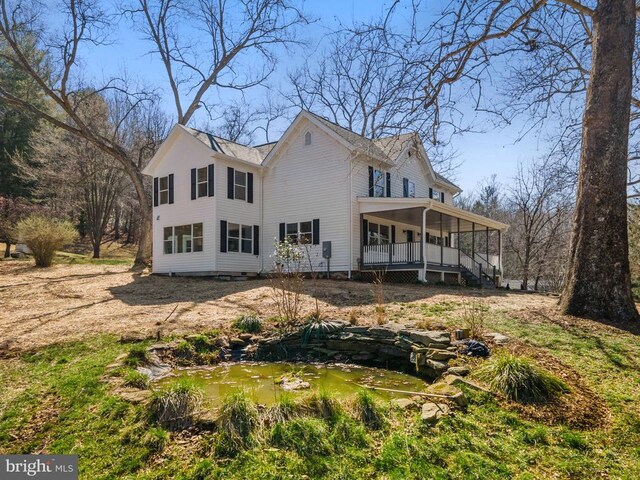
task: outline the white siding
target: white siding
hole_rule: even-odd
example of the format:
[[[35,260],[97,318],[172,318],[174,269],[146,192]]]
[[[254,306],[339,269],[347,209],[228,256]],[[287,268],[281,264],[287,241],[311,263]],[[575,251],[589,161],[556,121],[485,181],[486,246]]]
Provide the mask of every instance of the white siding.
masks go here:
[[[331,271],[344,271],[349,269],[349,177],[348,150],[319,128],[304,119],[290,137],[290,142],[264,173],[264,207],[262,252],[264,269],[268,271],[272,268],[270,255],[273,251],[273,241],[279,237],[279,224],[316,220],[320,219],[320,245],[311,248],[311,255],[322,271],[326,270],[326,265],[322,259],[321,246],[322,241],[332,241],[332,257],[330,261]],[[311,132],[311,145],[304,146],[304,136],[307,131]]]
[[[175,136],[163,160],[156,168],[155,177],[162,177],[174,173],[174,203],[153,207],[153,272],[158,273],[170,273],[216,271],[215,239],[215,197],[202,197],[191,201],[191,168],[204,167],[214,162],[207,147],[187,134],[180,134]],[[163,243],[163,227],[191,224],[203,222],[203,252],[164,254]],[[219,177],[219,168],[216,164],[216,177]],[[219,189],[214,194],[219,196]]]
[[[262,185],[260,167],[236,162],[218,160],[217,165],[216,186],[217,204],[216,231],[219,232],[220,220],[245,225],[261,225]],[[219,272],[240,272],[255,273],[260,271],[260,257],[249,253],[233,252],[220,252],[220,235],[216,234],[215,242],[217,255],[217,268]],[[237,199],[229,199],[227,195],[227,170],[228,166],[240,171],[253,173],[253,203]],[[262,245],[264,236],[260,227],[260,242]]]

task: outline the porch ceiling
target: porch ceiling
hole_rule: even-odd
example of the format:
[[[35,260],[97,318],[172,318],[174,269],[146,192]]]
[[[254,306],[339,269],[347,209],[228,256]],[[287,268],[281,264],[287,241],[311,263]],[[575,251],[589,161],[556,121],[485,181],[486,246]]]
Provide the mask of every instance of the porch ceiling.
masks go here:
[[[388,220],[416,226],[420,226],[422,222],[422,210],[427,208],[426,223],[428,228],[440,229],[440,218],[442,213],[442,230],[450,232],[457,232],[458,219],[460,219],[460,232],[471,232],[475,222],[476,231],[481,231],[487,228],[491,230],[506,230],[508,225],[450,205],[424,198],[381,198],[359,197],[358,201],[361,213]]]

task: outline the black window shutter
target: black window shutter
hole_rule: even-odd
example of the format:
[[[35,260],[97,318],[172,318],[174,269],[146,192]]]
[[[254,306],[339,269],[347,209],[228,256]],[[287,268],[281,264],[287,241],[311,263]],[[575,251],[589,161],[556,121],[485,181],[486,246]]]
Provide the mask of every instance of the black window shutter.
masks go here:
[[[168,203],[173,205],[174,201],[174,174],[169,174],[168,177]]]
[[[228,167],[227,170],[228,174],[227,183],[227,197],[230,199],[234,199],[234,170],[232,167]]]
[[[159,188],[159,181],[158,177],[154,177],[153,183],[154,195],[154,206],[156,207],[158,206]]]
[[[443,192],[441,192],[441,202],[444,203],[445,201],[445,193]]]
[[[258,225],[254,225],[253,230],[253,234],[254,238],[253,239],[253,251],[254,255],[258,255],[260,254],[259,233],[259,227]]]
[[[196,168],[192,168],[191,171],[191,199],[193,200],[197,198],[196,185],[197,172]]]
[[[391,243],[396,243],[396,229],[395,225],[392,225],[391,228]]]
[[[368,245],[368,221],[364,219],[363,218],[362,225],[362,241],[363,245]]]
[[[403,178],[403,197],[409,197],[409,181],[407,178]]]
[[[387,197],[391,197],[391,176],[390,172],[386,172],[386,195]]]
[[[279,226],[279,240],[280,242],[284,241],[285,235],[285,223],[280,223]]]
[[[429,198],[433,198],[433,189],[431,188],[429,188]]]
[[[248,172],[247,175],[247,202],[249,203],[253,203],[253,173]]]
[[[318,219],[313,219],[312,224],[312,244],[317,245],[321,244],[320,243],[320,235],[319,231],[320,227],[320,220]]]
[[[208,164],[208,196],[214,196],[215,182],[215,168],[214,164],[210,164],[209,166]]]
[[[221,220],[220,223],[220,252],[227,252],[227,221]]]
[[[369,178],[369,197],[373,197],[374,195],[374,170],[372,166],[368,166]]]

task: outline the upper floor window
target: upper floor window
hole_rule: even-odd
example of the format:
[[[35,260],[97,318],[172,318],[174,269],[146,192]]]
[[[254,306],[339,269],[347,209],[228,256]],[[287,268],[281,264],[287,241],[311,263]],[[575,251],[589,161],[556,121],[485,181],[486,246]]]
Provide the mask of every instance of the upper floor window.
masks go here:
[[[205,167],[191,169],[191,199],[193,200],[197,198],[210,196],[214,196],[214,165],[212,164]]]
[[[430,197],[430,198],[435,199],[443,203],[445,202],[445,193],[442,191],[431,188],[429,189]]]
[[[249,172],[240,171],[230,167],[228,167],[228,199],[238,199],[249,203],[253,203],[253,174]]]
[[[194,224],[171,227],[165,227],[163,240],[164,246],[163,250],[165,254],[199,252],[203,251],[203,223],[198,223]]]
[[[165,204],[172,204],[174,199],[173,200],[174,192],[174,185],[173,174],[169,174],[168,176],[154,178],[154,206]]]
[[[385,172],[370,166],[368,167],[369,173],[369,197],[391,197],[391,176],[389,172]]]
[[[415,183],[411,181],[406,178],[403,178],[403,197],[415,198]]]
[[[306,132],[304,136],[304,145],[307,146],[311,145],[311,140],[312,140],[311,136],[311,132]]]

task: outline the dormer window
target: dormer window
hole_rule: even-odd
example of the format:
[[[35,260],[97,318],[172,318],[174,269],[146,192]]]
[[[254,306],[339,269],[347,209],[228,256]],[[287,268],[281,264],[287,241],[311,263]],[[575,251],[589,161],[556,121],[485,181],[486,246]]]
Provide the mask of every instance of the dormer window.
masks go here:
[[[304,136],[304,145],[307,146],[311,145],[311,132],[306,132]]]

